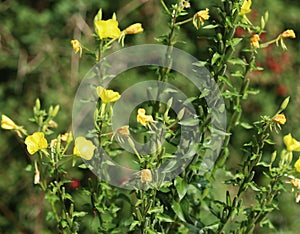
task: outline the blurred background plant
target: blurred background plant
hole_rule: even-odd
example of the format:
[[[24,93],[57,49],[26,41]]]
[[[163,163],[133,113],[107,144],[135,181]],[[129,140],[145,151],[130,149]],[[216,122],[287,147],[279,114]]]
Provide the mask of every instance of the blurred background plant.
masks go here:
[[[104,18],[108,19],[115,11],[122,29],[135,22],[141,22],[146,31],[141,35],[126,38],[126,46],[147,43],[155,43],[154,39],[168,31],[168,20],[162,9],[159,1],[146,0],[116,1],[112,4],[108,1],[60,1],[27,1],[7,0],[0,3],[0,75],[0,114],[8,114],[18,125],[26,125],[27,131],[34,132],[34,124],[28,125],[27,119],[31,115],[33,103],[38,96],[43,106],[60,105],[60,112],[55,121],[59,123],[55,131],[58,135],[70,130],[72,104],[75,92],[82,78],[95,62],[93,58],[79,59],[79,56],[74,54],[70,46],[70,39],[77,38],[83,45],[97,46],[92,35],[93,31],[93,20],[99,8],[103,9]],[[255,55],[257,60],[256,65],[264,69],[263,71],[254,71],[249,74],[250,87],[259,91],[258,95],[251,95],[243,104],[243,113],[241,122],[250,123],[258,120],[260,115],[272,116],[286,96],[291,96],[289,105],[285,112],[287,120],[282,132],[273,136],[276,144],[267,147],[264,156],[267,162],[275,149],[279,151],[284,148],[282,137],[291,131],[298,140],[300,136],[299,121],[300,114],[296,110],[300,103],[300,98],[296,95],[300,90],[298,53],[300,44],[299,37],[292,41],[286,40],[287,52],[274,45],[263,48]],[[0,233],[53,233],[54,222],[45,220],[46,211],[50,209],[49,204],[43,200],[44,195],[33,183],[32,168],[28,167],[31,159],[29,155],[25,155],[26,149],[23,143],[18,143],[14,134],[1,130],[0,144],[1,170],[0,192]],[[296,33],[300,23],[298,15],[300,3],[293,1],[267,0],[265,1],[253,1],[252,10],[247,16],[254,25],[260,25],[261,17],[267,9],[269,13],[269,19],[264,31],[260,35],[261,44],[271,40],[287,29],[294,29]],[[270,218],[276,229],[282,233],[297,233],[300,227],[297,218],[300,214],[299,208],[295,201],[295,194],[289,189],[280,197],[279,210],[272,213]],[[181,28],[179,39],[186,42],[175,45],[203,61],[209,58],[207,48],[210,31],[196,31],[192,24],[184,24]],[[86,170],[70,168],[66,180],[66,188],[80,207],[87,203],[79,188],[91,186],[87,178],[94,175]],[[250,141],[252,133],[243,129],[245,125],[236,127],[233,131],[230,148],[231,153],[227,165],[235,170],[237,166],[242,160],[239,150],[244,143]],[[198,10],[222,5],[220,0],[202,1],[191,0],[190,14],[194,15]],[[84,226],[95,222],[92,216],[83,219],[82,233],[89,228]],[[249,35],[247,30],[240,27],[235,31],[235,38]],[[266,171],[262,169],[256,173],[254,180],[258,183],[264,183],[259,175]],[[132,73],[131,78],[133,83],[139,78],[139,74]],[[178,1],[164,1],[168,7]],[[113,195],[104,187],[107,198]],[[266,233],[265,229],[260,229],[260,233]]]

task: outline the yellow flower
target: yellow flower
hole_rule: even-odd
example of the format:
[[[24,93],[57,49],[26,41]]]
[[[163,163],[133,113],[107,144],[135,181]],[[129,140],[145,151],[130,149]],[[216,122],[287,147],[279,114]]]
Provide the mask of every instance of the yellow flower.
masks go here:
[[[103,88],[102,86],[98,86],[96,89],[98,95],[101,99],[103,103],[117,102],[116,101],[122,96],[119,93],[112,90],[108,90]]]
[[[281,124],[282,125],[286,123],[286,118],[284,114],[278,114],[273,118],[273,122],[277,124]]]
[[[141,172],[141,182],[143,183],[147,182],[151,182],[152,180],[152,174],[150,170],[148,169],[143,169]]]
[[[295,162],[294,166],[297,172],[300,172],[300,156],[299,159]]]
[[[296,38],[296,36],[293,30],[288,30],[284,31],[284,32],[280,34],[280,38]]]
[[[73,140],[73,137],[71,132],[69,133],[67,132],[61,135],[61,141],[65,142],[69,142]]]
[[[251,12],[251,8],[250,10],[252,3],[252,1],[250,0],[245,0],[243,3],[243,4],[239,13],[239,15],[244,16],[244,15],[249,13]]]
[[[289,135],[284,136],[283,140],[285,145],[286,145],[288,151],[300,151],[300,142],[299,142],[295,139],[293,138],[291,134],[287,134]],[[300,162],[298,159],[299,163],[300,165]]]
[[[255,49],[259,48],[261,46],[259,44],[260,38],[258,34],[254,34],[251,38],[250,40],[251,44],[251,46]]]
[[[209,19],[210,15],[209,17],[209,9],[207,8],[204,10],[199,11],[194,15],[193,20],[196,21],[200,21],[201,26],[205,25],[204,24],[204,21]],[[196,27],[195,23],[194,24]],[[196,28],[198,28],[197,26]]]
[[[20,126],[16,125],[10,118],[5,115],[2,115],[1,124],[1,128],[8,130],[16,130],[20,128]]]
[[[48,144],[43,132],[36,132],[31,135],[27,136],[25,140],[25,144],[27,145],[27,151],[32,155],[38,151],[43,149],[47,148]]]
[[[137,34],[142,32],[145,30],[142,28],[142,24],[140,23],[136,23],[132,25],[131,25],[125,29],[125,34]]]
[[[55,121],[51,120],[49,122],[49,127],[53,128],[57,128],[58,126],[58,125]]]
[[[96,147],[92,142],[92,141],[85,139],[87,138],[81,137],[77,137],[75,140],[75,145],[73,151],[74,155],[76,155],[82,158],[87,160],[91,160],[94,154],[94,149],[95,151]]]
[[[300,202],[300,194],[298,192],[296,195],[296,200],[295,198],[297,204],[298,203]]]
[[[114,19],[110,19],[108,20],[100,20],[95,22],[95,26],[96,32],[98,35],[100,39],[109,38],[119,38],[121,34],[121,32],[119,28],[118,27],[118,21]]]
[[[124,126],[117,129],[117,131],[118,133],[126,137],[128,137],[130,135],[129,126],[127,125]]]
[[[20,126],[14,123],[15,122],[8,117],[9,116],[3,115],[2,114],[1,121],[1,128],[8,130],[14,130],[21,139],[24,136],[22,135],[27,135],[27,134],[26,130],[22,127],[24,126]]]
[[[82,52],[82,47],[79,41],[77,40],[71,40],[71,42],[73,49],[76,54],[79,52],[81,58]]]
[[[298,178],[294,178],[290,180],[290,182],[295,188],[300,189],[300,180]]]
[[[50,142],[50,148],[53,148],[57,145],[58,141],[57,139],[52,139]]]
[[[144,126],[146,126],[148,124],[153,122],[153,119],[151,115],[147,115],[144,113],[146,113],[145,109],[141,108],[138,109],[137,122],[138,122]]]

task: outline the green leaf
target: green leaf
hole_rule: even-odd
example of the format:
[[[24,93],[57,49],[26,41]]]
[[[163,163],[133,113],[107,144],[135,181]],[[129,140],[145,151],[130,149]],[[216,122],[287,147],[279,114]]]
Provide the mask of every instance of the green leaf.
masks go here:
[[[82,212],[84,211],[80,212],[75,212],[77,211],[73,212],[73,217],[83,217],[87,215],[89,213],[87,212]]]
[[[220,54],[216,52],[213,56],[211,61],[211,65],[214,65],[221,57],[221,55]]]
[[[270,139],[265,139],[264,142],[268,144],[272,145],[276,144]]]
[[[206,89],[202,90],[202,92],[199,98],[203,98],[207,96],[211,93],[211,90],[204,88]]]
[[[145,233],[153,234],[157,234],[157,231],[156,231],[149,227],[146,227],[145,231],[147,232]]]
[[[177,176],[174,181],[175,185],[179,198],[179,200],[183,200],[181,199],[186,195],[188,188],[188,184],[179,176]]]
[[[171,217],[166,214],[163,213],[161,214],[156,215],[156,218],[162,222],[167,222],[171,223],[175,221],[171,218]]]
[[[229,59],[228,62],[229,63],[235,65],[241,65],[245,66],[249,64],[247,63],[243,60],[239,58],[231,58],[233,59]]]
[[[245,122],[240,122],[239,125],[244,128],[247,129],[252,129],[253,127],[253,126]]]
[[[129,228],[130,231],[133,231],[138,224],[139,227],[140,223],[140,222],[136,220],[132,222]]]
[[[149,212],[146,213],[150,214],[155,213],[163,213],[163,207],[161,206],[157,207],[154,207],[147,211]]]
[[[256,95],[260,93],[260,90],[248,89],[247,92],[247,94]]]
[[[174,170],[174,166],[176,166],[176,162],[177,164],[176,160],[170,160],[168,164],[163,168],[163,173],[168,173]]]
[[[171,206],[173,210],[178,217],[181,221],[186,222],[186,220],[185,220],[183,212],[179,203],[174,200],[173,199],[172,205],[173,206]]]
[[[231,199],[229,191],[226,191],[226,202],[227,206],[231,206]]]
[[[198,126],[199,122],[199,121],[198,119],[190,118],[186,118],[188,119],[184,119],[178,123],[181,125],[186,126],[190,126],[190,127],[194,126]]]
[[[217,25],[208,24],[210,25],[207,25],[201,28],[203,29],[210,30],[208,29],[213,29],[219,27],[218,23]]]
[[[267,163],[262,161],[257,164],[259,166],[268,167],[266,168],[270,167],[270,163]]]
[[[234,38],[232,39],[228,41],[227,41],[226,45],[229,46],[229,45],[233,47],[234,47],[240,43],[243,39],[244,38]]]
[[[218,80],[225,82],[229,87],[232,87],[232,85],[229,79],[227,78],[229,77],[219,75],[218,78]]]
[[[193,64],[193,65],[198,67],[202,67],[206,66],[208,62],[206,61],[198,61],[194,63]]]
[[[261,191],[259,187],[260,186],[257,186],[254,182],[251,182],[247,184],[251,187],[252,190],[257,192]]]

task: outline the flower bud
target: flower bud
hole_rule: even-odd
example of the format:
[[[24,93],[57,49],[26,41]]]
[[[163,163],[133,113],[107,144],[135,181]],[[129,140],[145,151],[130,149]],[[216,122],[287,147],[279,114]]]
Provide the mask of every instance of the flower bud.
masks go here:
[[[271,159],[271,164],[275,161],[277,154],[277,153],[275,150],[272,154]]]
[[[281,111],[286,109],[287,105],[289,104],[290,96],[289,96],[286,98],[285,99],[282,103],[280,107],[280,109]]]
[[[142,24],[140,23],[136,23],[132,25],[131,25],[125,29],[125,34],[137,34],[142,32],[145,30],[142,28]]]
[[[255,49],[259,48],[261,46],[259,44],[260,38],[258,34],[254,34],[251,38],[250,40],[251,44],[251,46]]]
[[[150,170],[148,169],[143,169],[141,172],[141,181],[142,183],[151,182],[152,180],[152,174]]]
[[[283,125],[284,124],[286,123],[286,118],[284,114],[278,114],[272,119],[274,123]]]
[[[82,47],[79,41],[77,40],[71,40],[71,42],[70,42],[72,46],[75,53],[76,54],[79,52],[81,58],[82,52]]]
[[[282,33],[280,35],[281,38],[296,38],[296,36],[293,30],[287,30]]]

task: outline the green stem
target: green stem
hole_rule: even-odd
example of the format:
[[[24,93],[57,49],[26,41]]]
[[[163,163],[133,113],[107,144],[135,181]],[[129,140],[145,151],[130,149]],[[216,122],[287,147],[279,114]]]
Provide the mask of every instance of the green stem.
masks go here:
[[[258,139],[256,146],[252,151],[252,152],[245,161],[243,168],[244,173],[244,177],[242,181],[239,184],[239,189],[235,198],[237,200],[239,200],[241,196],[246,190],[248,186],[247,185],[251,177],[251,172],[252,174],[253,169],[261,159],[262,155],[262,150],[264,146],[264,142],[268,135],[267,132],[270,126],[270,123],[266,124],[267,123],[264,123],[262,132],[259,134]],[[222,232],[226,225],[230,220],[232,216],[234,210],[233,207],[230,207],[228,213],[223,221],[220,225],[217,233],[222,233]],[[253,159],[253,155],[257,155],[257,157]],[[247,170],[244,169],[247,168]]]
[[[179,26],[189,22],[193,20],[193,17],[190,18],[180,22],[175,23],[176,26]]]
[[[170,14],[170,12],[164,1],[165,0],[160,0],[161,3],[165,11],[169,14]]]

